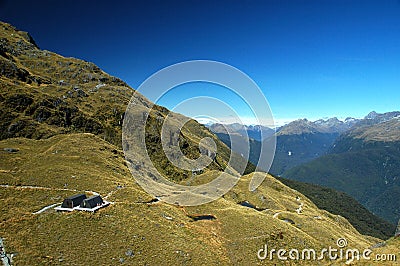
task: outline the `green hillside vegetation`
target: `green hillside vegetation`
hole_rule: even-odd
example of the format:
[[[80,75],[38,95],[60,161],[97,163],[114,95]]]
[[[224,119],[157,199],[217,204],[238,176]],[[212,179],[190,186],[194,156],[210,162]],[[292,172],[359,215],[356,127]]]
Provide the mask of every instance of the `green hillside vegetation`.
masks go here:
[[[124,82],[117,78],[109,76],[92,63],[72,58],[65,58],[52,52],[40,50],[26,38],[27,34],[18,31],[6,23],[0,23],[0,64],[2,71],[0,79],[2,86],[0,97],[2,107],[0,121],[0,139],[12,137],[24,137],[37,139],[46,138],[61,133],[88,132],[96,134],[116,145],[121,145],[121,132],[120,127],[125,109],[133,92]]]
[[[214,160],[205,170],[206,172],[209,170],[216,170],[223,171],[228,165],[229,159],[232,151],[212,133],[205,127],[194,120],[191,120],[185,124],[180,133],[180,139],[179,146],[185,156],[191,159],[197,159],[201,154],[199,147],[200,140],[207,137],[211,138],[216,144],[218,151]],[[151,158],[152,162],[155,162],[155,166],[158,171],[162,173],[173,181],[178,182],[191,177],[193,173],[181,169],[171,164],[164,154],[161,143],[161,129],[164,121],[156,118],[162,117],[164,119],[169,113],[168,109],[162,108],[163,111],[157,116],[153,114],[156,112],[151,112],[146,125],[146,146]],[[243,164],[244,160],[236,153],[234,152],[231,165],[234,169],[236,165]],[[244,173],[245,174],[255,171],[255,166],[250,162],[245,164],[246,166]]]
[[[392,237],[395,231],[395,226],[385,220],[374,215],[356,200],[347,194],[333,189],[313,184],[306,183],[279,177],[277,179],[286,185],[294,189],[307,196],[318,208],[326,210],[334,214],[338,214],[344,217],[360,232],[364,234],[374,236],[382,239],[386,239]]]
[[[277,135],[277,147],[273,163],[271,167],[270,172],[277,175],[282,175],[286,171],[294,167],[310,161],[325,154],[338,136],[338,133],[309,133],[286,135],[281,134]]]
[[[321,157],[303,165],[294,168],[284,173],[285,177],[299,181],[312,183],[333,188],[347,193],[356,199],[372,212],[381,217],[394,224],[400,219],[400,207],[398,199],[400,198],[400,141],[379,141],[371,139],[363,139],[351,134],[341,137],[335,144],[329,154]],[[362,133],[370,135],[375,130],[385,128],[385,125],[378,124],[374,129],[369,128]],[[384,130],[385,134],[396,135],[392,132],[399,132],[393,128],[389,131]],[[382,138],[378,133],[374,133],[375,138]]]
[[[276,134],[276,149],[274,159],[269,172],[275,175],[281,175],[286,171],[294,167],[310,161],[327,153],[329,149],[339,135],[339,133],[322,133],[319,132],[315,133],[307,133],[286,135],[282,134]],[[249,138],[249,160],[252,164],[257,165],[261,150],[262,142]],[[226,133],[216,133],[219,139],[229,147],[231,147],[231,140],[239,142],[245,142],[246,138],[239,134],[231,134],[230,136]],[[271,137],[264,140],[264,145],[269,146],[272,141],[273,141]]]
[[[269,171],[275,175],[280,175],[286,171],[294,167],[310,161],[326,153],[339,135],[338,133],[304,133],[306,134],[282,135],[280,134],[276,136],[276,150],[273,162]],[[257,165],[260,155],[262,142],[249,138],[249,160],[252,164]],[[233,134],[229,135],[224,133],[216,133],[219,139],[229,147],[231,147],[231,140],[239,142],[245,142],[246,138],[239,134]],[[271,145],[271,138],[267,138],[264,142],[264,145],[269,146]]]

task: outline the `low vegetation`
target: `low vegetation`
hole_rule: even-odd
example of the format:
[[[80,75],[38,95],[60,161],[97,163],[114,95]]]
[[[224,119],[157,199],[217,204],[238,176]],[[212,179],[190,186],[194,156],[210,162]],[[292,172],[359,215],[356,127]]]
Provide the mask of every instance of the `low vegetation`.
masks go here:
[[[123,261],[129,264],[165,264],[172,265],[189,263],[194,265],[207,264],[235,264],[244,265],[260,263],[256,254],[266,241],[272,246],[299,248],[312,247],[319,248],[325,245],[333,245],[338,237],[346,237],[353,247],[365,248],[381,240],[361,235],[344,218],[319,209],[306,197],[269,176],[257,191],[251,192],[247,189],[252,175],[243,176],[235,188],[218,201],[195,207],[179,207],[152,201],[152,197],[139,187],[125,165],[123,154],[120,149],[92,134],[56,135],[46,140],[32,140],[24,138],[16,138],[0,141],[1,159],[2,163],[0,175],[2,181],[0,203],[2,215],[0,233],[6,240],[7,249],[11,252],[19,252],[14,261],[19,265],[43,265],[63,263],[70,264],[115,264]],[[98,192],[113,204],[93,214],[79,212],[59,213],[51,209],[40,214],[32,214],[44,207],[62,201],[63,197],[85,191]],[[260,211],[237,204],[245,200],[265,210]],[[202,219],[194,221],[193,217],[210,214],[216,219]],[[305,205],[301,214],[295,212],[301,202]],[[198,175],[199,182],[203,182],[208,174]],[[12,153],[2,150],[10,147],[19,150]],[[292,219],[296,224],[287,223],[284,219]],[[272,217],[279,212],[277,218]]]
[[[353,197],[366,207],[368,210],[394,224],[396,224],[400,216],[400,207],[398,199],[400,198],[400,168],[398,167],[400,162],[399,142],[377,142],[375,141],[365,142],[359,139],[351,139],[347,138],[340,141],[334,151],[330,154],[323,156],[303,165],[294,168],[286,172],[283,176],[300,181],[317,184],[345,192]]]
[[[143,166],[144,171],[129,171],[121,146],[121,126],[126,106],[134,92],[123,81],[108,75],[91,63],[71,58],[66,58],[47,51],[39,50],[28,34],[20,31],[5,23],[0,23],[0,62],[2,70],[0,100],[2,108],[0,115],[0,205],[1,211],[0,236],[4,238],[8,252],[17,254],[14,259],[15,265],[113,265],[117,264],[136,265],[254,265],[267,263],[257,258],[257,251],[267,243],[273,248],[300,249],[312,247],[316,250],[335,245],[337,238],[346,237],[350,247],[364,249],[383,240],[361,234],[345,218],[320,209],[308,198],[269,175],[257,190],[248,191],[250,180],[265,173],[256,172],[253,165],[247,164],[246,173],[232,190],[216,201],[199,206],[185,207],[166,204],[147,193],[138,185],[135,178],[139,174],[154,175],[146,170],[149,161],[143,161],[139,151],[131,150]],[[189,180],[183,171],[175,171],[160,150],[158,121],[162,121],[169,110],[156,106],[148,124],[150,128],[146,138],[152,161],[175,182],[197,184],[207,182],[220,174],[225,167],[235,168],[236,162],[244,160],[238,155],[233,153],[233,164],[228,166],[230,150],[204,127],[193,121],[186,123],[180,135],[181,152],[194,159],[202,152],[198,146],[200,139],[207,136],[215,140],[218,152],[209,168]],[[79,212],[63,213],[50,208],[42,212],[43,208],[62,202],[63,198],[78,193],[99,194],[112,204],[94,213]],[[146,109],[149,102],[139,94],[134,94],[138,108]],[[286,265],[275,257],[271,263]],[[298,261],[303,265],[309,265],[309,261]],[[332,263],[342,265],[343,259]],[[333,262],[324,259],[327,265]]]

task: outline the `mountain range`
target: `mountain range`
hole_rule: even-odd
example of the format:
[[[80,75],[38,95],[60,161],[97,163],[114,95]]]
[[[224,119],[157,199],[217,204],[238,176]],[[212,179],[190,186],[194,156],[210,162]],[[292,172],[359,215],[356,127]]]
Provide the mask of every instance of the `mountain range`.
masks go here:
[[[349,130],[343,133],[331,146],[326,154],[314,160],[286,171],[282,176],[297,180],[323,185],[343,191],[354,197],[371,211],[396,225],[400,215],[400,204],[398,200],[400,196],[400,124],[399,111],[382,114],[371,113]]]
[[[237,123],[228,124],[224,124],[217,123],[213,124],[210,124],[206,126],[213,132],[217,134],[227,134],[227,132],[233,132],[238,134],[245,137],[246,133],[248,137],[257,141],[261,141],[275,134],[275,130],[265,126],[257,125],[245,125]]]
[[[313,122],[306,119],[300,119],[292,122],[280,128],[275,135],[276,139],[276,149],[274,161],[271,167],[270,172],[277,175],[281,175],[286,171],[296,166],[310,161],[326,153],[330,147],[339,135],[352,127],[359,120],[352,118],[347,118],[344,122],[336,118],[331,118],[326,120],[321,119]],[[269,142],[268,138],[265,142]]]
[[[313,122],[306,119],[299,119],[279,128],[275,134],[269,138],[276,137],[276,153],[270,171],[273,174],[291,179],[320,185],[348,193],[363,204],[369,210],[395,225],[400,217],[398,200],[399,196],[399,171],[398,164],[400,125],[399,127],[400,112],[396,111],[380,114],[373,111],[361,119],[348,118],[341,122],[338,118],[322,119]],[[257,165],[261,148],[261,142],[250,139],[250,154],[249,159],[253,164]],[[242,132],[237,131],[231,140],[225,133],[216,133],[229,147],[231,141],[244,141]],[[270,141],[267,137],[264,142]]]
[[[230,146],[230,140],[229,136],[235,141],[239,143],[249,141],[250,147],[249,159],[253,164],[257,165],[261,148],[261,141],[267,146],[271,143],[273,138],[276,138],[276,148],[274,160],[269,171],[273,174],[280,175],[287,170],[293,167],[312,160],[326,153],[339,135],[349,129],[359,121],[360,119],[348,118],[344,121],[340,121],[337,117],[324,120],[322,119],[313,122],[306,119],[299,119],[289,123],[275,130],[262,126],[249,126],[238,124],[239,123],[225,125],[221,124],[216,124],[208,125],[208,128],[213,132],[226,144]],[[240,149],[235,152],[241,153]],[[257,138],[252,138],[255,134]],[[263,134],[261,139],[261,130]],[[244,145],[238,145],[239,148]]]

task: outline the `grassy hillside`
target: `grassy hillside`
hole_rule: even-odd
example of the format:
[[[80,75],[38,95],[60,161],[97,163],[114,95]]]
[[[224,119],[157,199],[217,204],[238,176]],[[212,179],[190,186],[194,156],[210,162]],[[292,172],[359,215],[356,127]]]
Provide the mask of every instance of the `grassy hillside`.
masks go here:
[[[335,214],[339,214],[349,220],[356,229],[361,233],[385,239],[392,236],[396,227],[392,224],[373,214],[357,201],[347,194],[336,190],[307,183],[282,178],[278,178],[281,182],[290,187],[297,190],[309,198],[320,208]],[[280,142],[281,138],[286,138],[287,144],[293,148],[292,164],[298,158],[302,158],[302,155],[297,154],[297,150],[299,153],[306,150],[310,155],[315,148],[308,151],[306,146],[307,142],[300,145],[300,143],[308,138],[299,134],[294,136],[278,136],[277,150],[272,167],[277,167],[278,164],[283,164],[292,156],[288,156],[284,145],[280,146]],[[259,154],[260,143],[250,139],[250,151],[249,160],[254,163],[257,163]],[[229,146],[230,144],[230,139],[228,135],[220,133],[216,133],[218,137]],[[322,134],[318,137],[309,137],[312,139],[324,138]],[[236,136],[231,136],[235,142]],[[295,148],[292,142],[297,143]],[[285,159],[281,159],[282,155]],[[325,147],[326,151],[329,148]],[[301,163],[297,161],[298,165]]]
[[[0,96],[1,106],[0,139],[19,136],[37,139],[49,137],[61,133],[88,132],[96,134],[116,145],[120,145],[121,126],[124,110],[134,92],[124,82],[105,73],[92,63],[87,62],[73,58],[66,58],[51,52],[40,50],[26,38],[26,33],[21,32],[6,23],[0,23],[0,64],[2,71],[0,81],[2,88]]]
[[[2,88],[0,92],[0,140],[12,137],[23,137],[37,139],[47,138],[59,134],[76,133],[83,132],[92,133],[121,148],[122,125],[126,108],[131,98],[134,97],[138,107],[149,111],[150,102],[143,96],[136,92],[120,79],[113,77],[104,72],[92,63],[73,58],[66,58],[51,52],[38,49],[33,40],[27,33],[19,31],[10,25],[0,22],[0,65],[1,69],[0,84]],[[161,146],[160,137],[160,128],[169,111],[161,106],[155,106],[147,123],[146,139],[150,155],[160,172],[166,175],[172,180],[181,180],[187,178],[191,174],[173,166],[166,157]],[[181,135],[182,150],[185,155],[192,158],[196,158],[200,155],[199,144],[200,138],[195,136],[204,136],[211,137],[217,145],[219,152],[214,161],[205,171],[218,169],[219,170],[228,165],[231,150],[206,128],[193,120],[186,125]],[[237,154],[233,154],[233,161],[232,166],[247,163]],[[254,171],[255,167],[251,164],[247,164],[246,173]]]
[[[134,92],[124,82],[105,73],[93,64],[72,58],[66,58],[50,52],[39,50],[28,34],[20,31],[5,23],[0,23],[0,30],[1,109],[0,118],[0,206],[1,210],[0,231],[8,252],[18,254],[14,259],[16,265],[118,265],[253,265],[271,263],[257,259],[257,252],[266,243],[275,248],[319,249],[334,245],[338,237],[346,237],[350,247],[364,249],[382,240],[360,234],[345,218],[320,209],[308,198],[269,175],[257,190],[249,191],[250,179],[260,177],[261,173],[244,175],[233,189],[223,197],[211,203],[193,207],[181,207],[164,203],[153,198],[140,187],[132,176],[144,175],[151,178],[156,174],[150,171],[150,163],[135,146],[131,150],[140,167],[131,174],[121,148],[121,124],[125,116],[125,108]],[[255,167],[242,160],[240,155],[233,154],[232,164],[228,165],[230,149],[203,126],[190,119],[179,133],[179,147],[188,158],[197,158],[201,153],[200,140],[205,137],[213,138],[218,150],[211,164],[200,174],[191,178],[190,186],[207,182],[227,168],[233,173],[239,161],[244,162],[248,173]],[[157,105],[150,112],[148,100],[139,94],[134,94],[137,111],[147,110],[150,114],[145,141],[153,164],[173,181],[188,184],[188,173],[173,167],[161,150],[160,127],[167,115],[173,115],[175,123],[185,118]],[[99,194],[112,204],[94,214],[81,212],[60,213],[51,208],[41,212],[45,207],[62,202],[63,198],[78,193]],[[286,265],[275,257],[271,264]],[[303,265],[309,265],[309,261],[298,261]],[[322,264],[331,264],[330,260],[324,260]],[[344,261],[336,261],[336,265],[342,265]],[[235,178],[228,173],[227,178]]]
[[[122,150],[91,134],[57,135],[46,140],[33,140],[22,138],[2,140],[0,144],[2,166],[0,172],[2,182],[0,202],[2,216],[0,231],[9,252],[19,252],[14,261],[18,265],[80,264],[87,265],[118,264],[120,260],[129,265],[174,265],[181,264],[240,265],[259,264],[264,263],[257,259],[256,253],[266,241],[272,246],[291,248],[320,247],[335,244],[336,238],[345,237],[352,247],[367,248],[380,240],[360,235],[344,218],[319,209],[306,197],[269,176],[255,193],[248,191],[251,175],[242,177],[237,186],[223,198],[212,203],[195,207],[177,207],[162,203],[146,203],[153,199],[138,186],[125,165]],[[60,202],[65,196],[86,191],[98,192],[113,204],[93,214],[77,212],[69,213],[58,213],[51,209],[40,214],[32,214],[48,205]],[[257,206],[258,210],[240,205],[243,200]],[[215,217],[210,220],[194,220],[202,215]],[[3,148],[14,148],[18,152],[6,152]],[[302,202],[303,209],[299,215],[296,210]],[[199,180],[213,177],[203,173]],[[280,262],[275,258],[274,263]]]
[[[398,200],[400,197],[400,168],[398,167],[400,163],[400,144],[397,142],[364,142],[360,140],[351,141],[347,139],[342,143],[338,143],[338,147],[343,147],[353,143],[351,150],[339,153],[330,154],[319,158],[313,161],[287,171],[284,176],[288,178],[329,187],[345,192],[355,198],[373,213],[395,224],[400,218],[400,204]]]

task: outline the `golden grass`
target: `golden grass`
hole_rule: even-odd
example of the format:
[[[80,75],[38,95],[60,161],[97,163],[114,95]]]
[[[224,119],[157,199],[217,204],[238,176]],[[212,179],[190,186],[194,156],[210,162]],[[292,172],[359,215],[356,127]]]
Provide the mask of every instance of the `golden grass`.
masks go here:
[[[337,238],[345,237],[351,247],[366,248],[380,241],[360,234],[343,218],[318,209],[313,203],[301,194],[287,187],[269,175],[261,186],[254,192],[247,190],[252,175],[243,176],[235,187],[222,198],[205,205],[190,207],[178,207],[162,203],[146,204],[152,198],[138,186],[126,167],[121,151],[96,136],[89,134],[58,135],[46,140],[11,139],[0,141],[0,157],[4,171],[0,172],[2,183],[14,186],[0,188],[1,221],[0,235],[5,238],[8,251],[20,253],[14,258],[17,265],[41,265],[58,264],[109,265],[117,264],[122,257],[127,265],[204,265],[251,265],[264,264],[268,262],[258,260],[256,253],[267,242],[273,248],[321,248],[329,245],[334,246]],[[31,214],[48,205],[61,201],[65,197],[76,192],[63,190],[66,182],[68,189],[82,192],[88,190],[99,192],[114,204],[93,214],[80,212],[60,213],[50,210],[37,215]],[[267,211],[259,211],[236,204],[244,199]],[[191,215],[213,215],[217,219],[193,221]],[[9,153],[1,151],[6,147],[19,148],[19,153]],[[299,204],[297,197],[304,203],[303,211],[300,215],[295,211]],[[22,187],[27,185],[53,188],[49,190]],[[124,253],[129,250],[135,252],[132,258]],[[284,222],[284,218],[294,220],[294,225]],[[203,175],[201,182],[210,179]],[[272,215],[281,211],[277,219]],[[394,243],[391,247],[395,252],[397,247]],[[276,258],[273,263],[282,264]]]

